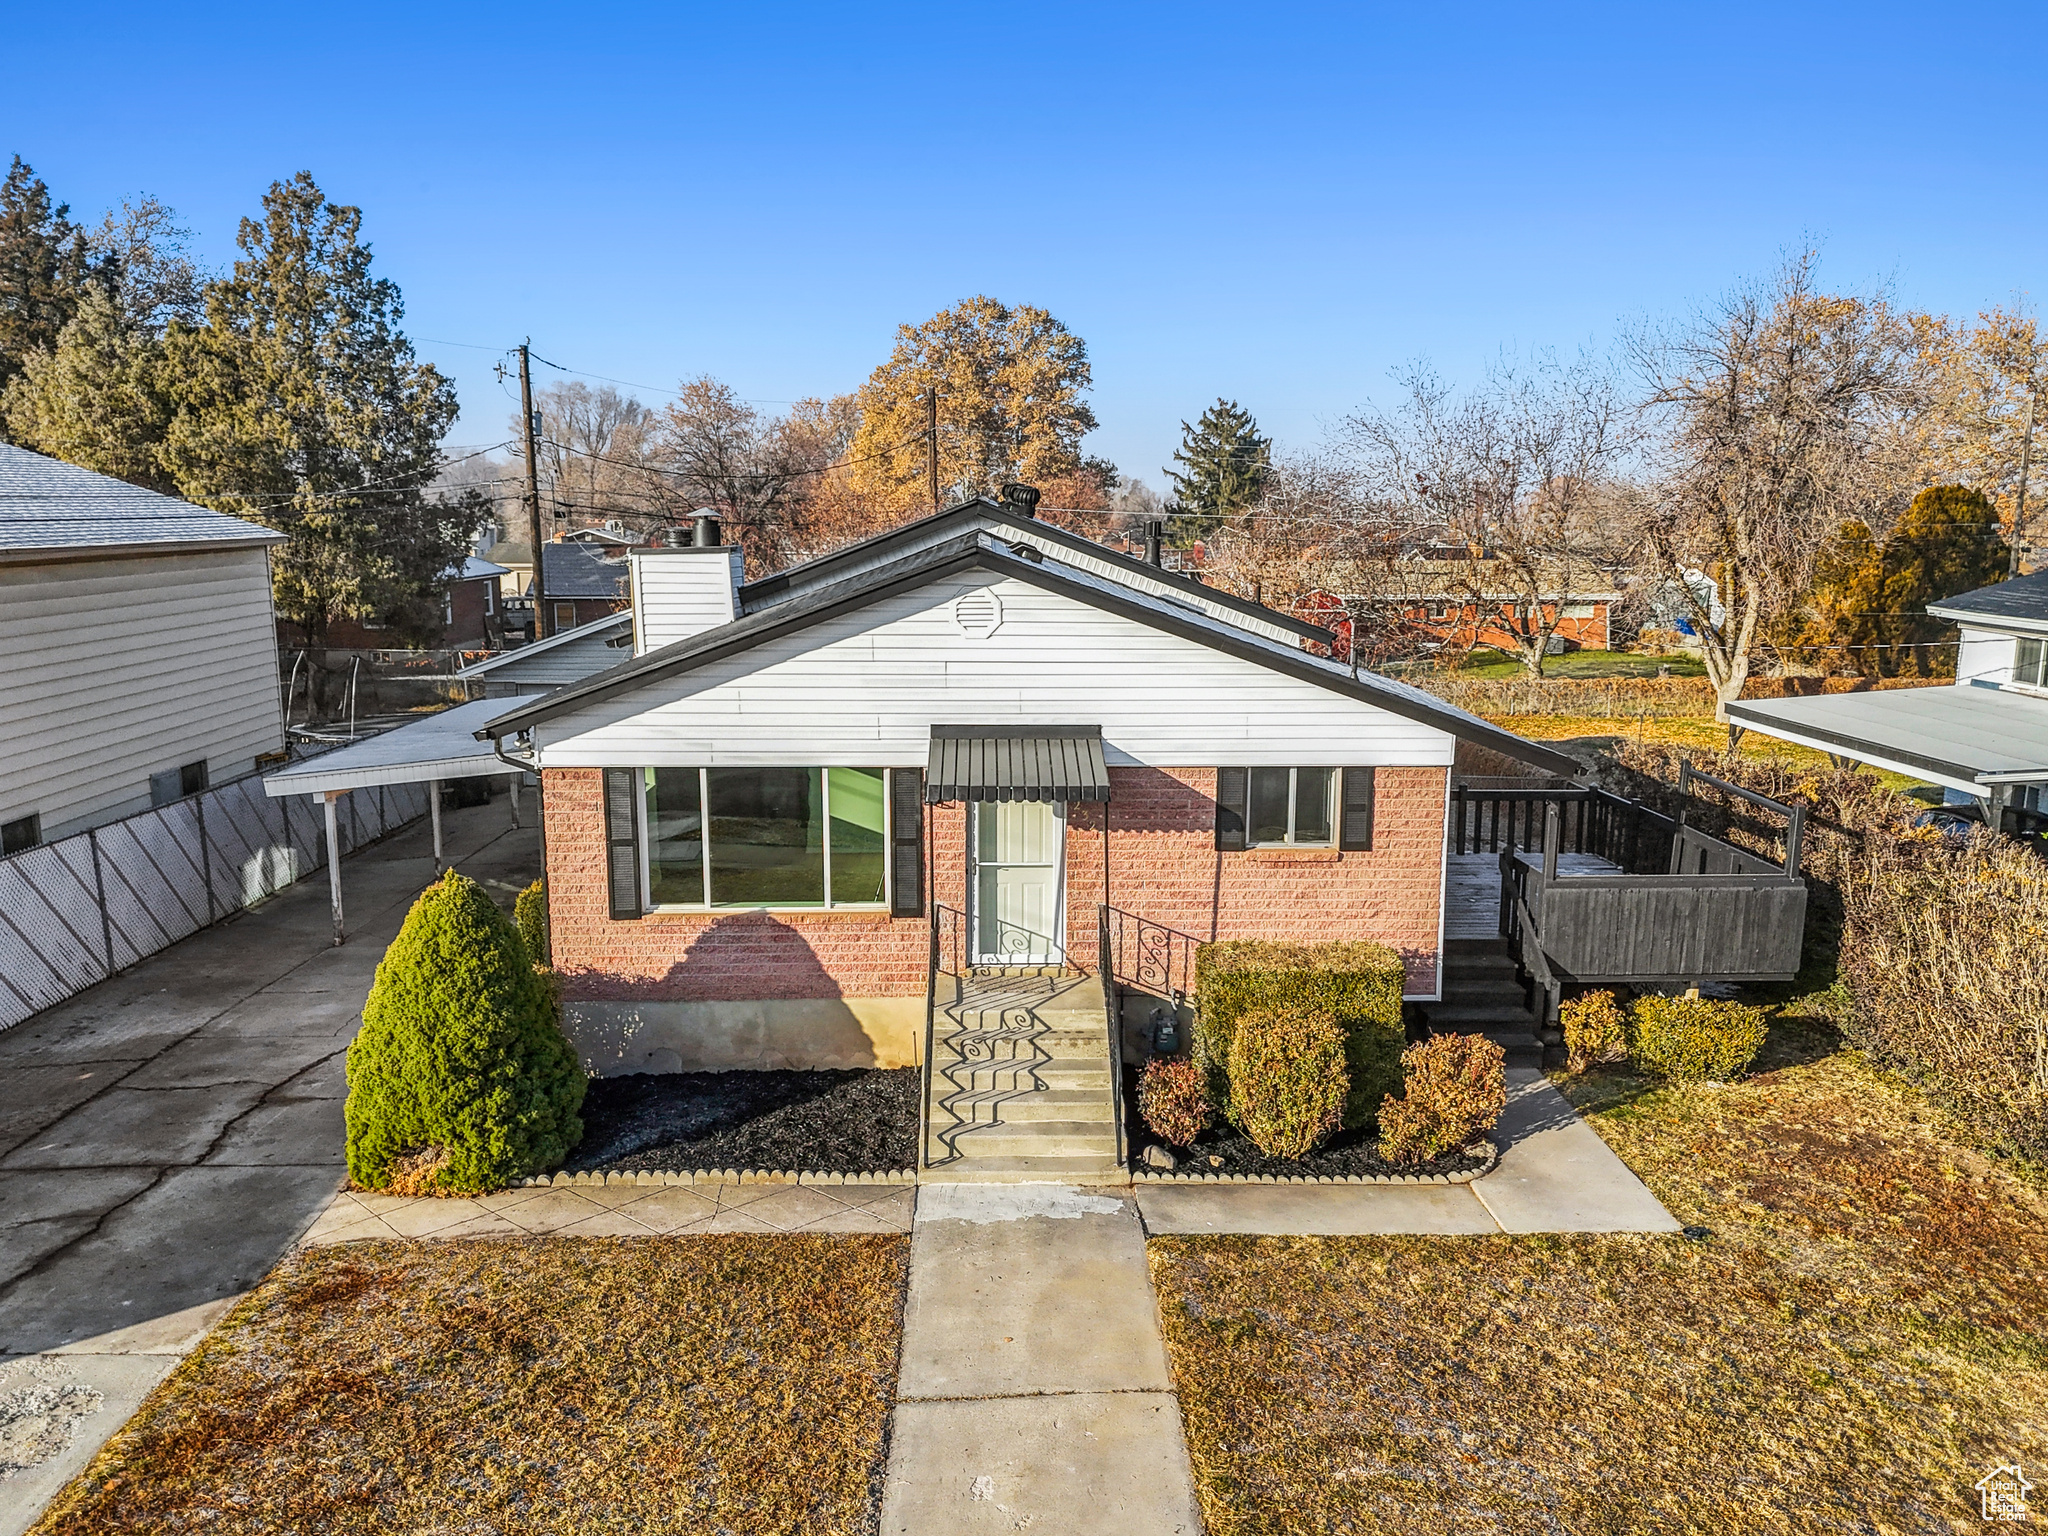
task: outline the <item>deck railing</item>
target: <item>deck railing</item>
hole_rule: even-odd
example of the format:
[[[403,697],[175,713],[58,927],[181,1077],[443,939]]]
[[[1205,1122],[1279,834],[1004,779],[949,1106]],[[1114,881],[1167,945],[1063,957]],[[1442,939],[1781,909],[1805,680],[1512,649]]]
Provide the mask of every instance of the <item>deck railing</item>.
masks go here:
[[[1603,789],[1571,785],[1544,787],[1481,787],[1460,781],[1453,788],[1450,839],[1452,852],[1459,854],[1542,849],[1547,818],[1554,812],[1558,822],[1559,851],[1598,856],[1633,874],[1666,872],[1678,823],[1673,819]]]

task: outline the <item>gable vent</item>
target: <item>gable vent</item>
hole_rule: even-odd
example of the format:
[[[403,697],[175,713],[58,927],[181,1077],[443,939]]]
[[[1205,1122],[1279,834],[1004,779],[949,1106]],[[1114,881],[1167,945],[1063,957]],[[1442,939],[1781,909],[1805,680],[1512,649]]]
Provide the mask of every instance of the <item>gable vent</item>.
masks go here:
[[[985,639],[994,633],[1003,621],[1003,611],[999,598],[992,592],[984,590],[963,594],[952,604],[952,616],[955,624],[962,634],[974,639]]]

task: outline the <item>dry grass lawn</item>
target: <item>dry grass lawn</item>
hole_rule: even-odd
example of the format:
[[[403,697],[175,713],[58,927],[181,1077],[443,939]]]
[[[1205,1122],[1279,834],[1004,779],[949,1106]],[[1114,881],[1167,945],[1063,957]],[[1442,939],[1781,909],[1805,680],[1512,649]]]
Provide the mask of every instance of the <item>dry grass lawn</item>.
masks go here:
[[[283,1263],[161,1387],[35,1527],[35,1536],[161,1533],[551,1533],[870,1532],[896,1370],[908,1241],[902,1237],[798,1235],[350,1244],[306,1250]]]
[[[1605,1138],[1683,1222],[1710,1229],[1704,1240],[1639,1236],[1341,1239],[1162,1238],[1149,1249],[1211,1536],[1278,1533],[1946,1532],[1983,1529],[1972,1484],[1997,1462],[2048,1468],[2048,1206],[2027,1185],[1946,1141],[1913,1094],[1881,1080],[1850,1054],[1820,1054],[1726,1087],[1660,1088],[1617,1072],[1570,1085]]]

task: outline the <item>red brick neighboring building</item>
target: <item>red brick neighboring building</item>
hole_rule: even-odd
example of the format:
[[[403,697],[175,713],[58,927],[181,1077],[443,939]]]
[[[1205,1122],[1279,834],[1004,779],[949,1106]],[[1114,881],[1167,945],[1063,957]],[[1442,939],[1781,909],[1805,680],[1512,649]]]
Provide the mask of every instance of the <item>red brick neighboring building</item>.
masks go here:
[[[499,584],[507,569],[481,557],[469,556],[459,570],[451,572],[444,594],[440,628],[431,640],[434,645],[465,649],[481,649],[502,644]],[[370,650],[399,648],[399,638],[390,627],[371,621],[340,619],[329,623],[323,642],[326,647],[341,650]],[[306,644],[304,633],[296,625],[280,619],[278,626],[280,644],[291,650]]]
[[[1116,553],[1009,508],[976,501],[744,587],[725,547],[633,551],[636,659],[507,709],[489,733],[532,754],[543,774],[552,950],[571,1036],[599,1072],[697,1067],[910,1064],[921,1050],[934,943],[966,965],[1094,966],[1105,906],[1186,945],[1217,939],[1376,939],[1402,954],[1412,998],[1439,995],[1449,774],[1461,739],[1567,774],[1577,765],[1405,686],[1306,652],[1329,632]]]

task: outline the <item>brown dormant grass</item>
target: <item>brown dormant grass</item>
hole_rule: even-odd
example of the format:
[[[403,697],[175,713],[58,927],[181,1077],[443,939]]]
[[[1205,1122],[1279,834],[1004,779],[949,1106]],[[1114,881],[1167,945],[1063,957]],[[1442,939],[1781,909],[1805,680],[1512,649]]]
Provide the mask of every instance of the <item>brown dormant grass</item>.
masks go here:
[[[2048,1465],[2048,1214],[2028,1190],[1975,1155],[1943,1141],[1920,1102],[1844,1054],[1766,1072],[1734,1087],[1656,1088],[1621,1073],[1598,1073],[1569,1089],[1599,1105],[1593,1123],[1679,1217],[1712,1235],[1334,1239],[1158,1238],[1149,1246],[1207,1526],[1213,1536],[1305,1536],[1309,1533],[1669,1533],[1958,1532],[1982,1529],[1972,1483],[1997,1462]]]
[[[286,1260],[159,1389],[34,1527],[37,1536],[164,1536],[168,1533],[494,1533],[870,1532],[896,1367],[907,1241],[899,1237],[798,1235],[350,1244],[306,1250]]]

